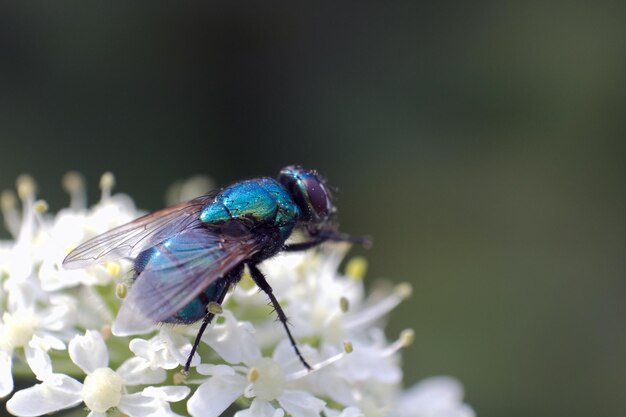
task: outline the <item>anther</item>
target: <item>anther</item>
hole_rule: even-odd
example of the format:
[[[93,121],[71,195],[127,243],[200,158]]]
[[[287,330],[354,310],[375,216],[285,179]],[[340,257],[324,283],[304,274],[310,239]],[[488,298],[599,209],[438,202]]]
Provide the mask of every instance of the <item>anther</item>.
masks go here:
[[[109,276],[113,277],[113,278],[118,276],[121,270],[121,266],[118,262],[114,262],[110,261],[112,262],[106,262],[105,267]]]
[[[357,280],[362,280],[367,272],[368,263],[365,257],[357,256],[349,260],[346,266],[345,270],[345,274],[350,277]]]
[[[397,284],[394,290],[401,298],[406,299],[410,297],[412,295],[413,289],[412,284],[406,282],[404,283]]]
[[[350,307],[349,301],[346,297],[342,296],[341,298],[340,296],[339,302],[340,308],[343,313],[347,313],[349,311],[349,307]]]
[[[123,299],[127,296],[128,290],[128,286],[122,283],[120,283],[116,285],[116,289],[115,291],[117,298],[122,299]]]
[[[23,174],[18,177],[16,181],[16,185],[19,197],[23,200],[30,198],[36,193],[37,188],[35,180],[31,176],[27,174]]]
[[[115,184],[115,178],[112,172],[106,172],[101,176],[100,183],[100,187],[102,192],[101,199],[104,200],[108,199],[111,195],[111,192]]]
[[[247,375],[247,380],[252,383],[253,383],[258,380],[258,379],[260,375],[259,370],[255,367],[251,367],[248,372]]]
[[[208,303],[207,307],[207,311],[215,315],[218,315],[223,313],[223,310],[222,306],[218,303],[212,301]]]
[[[78,210],[86,207],[86,202],[85,181],[82,175],[76,171],[70,171],[63,176],[62,181],[62,185],[64,189],[70,196],[70,207],[75,210]]]
[[[34,209],[35,213],[40,214],[47,212],[49,207],[46,201],[44,200],[37,200],[34,205]]]

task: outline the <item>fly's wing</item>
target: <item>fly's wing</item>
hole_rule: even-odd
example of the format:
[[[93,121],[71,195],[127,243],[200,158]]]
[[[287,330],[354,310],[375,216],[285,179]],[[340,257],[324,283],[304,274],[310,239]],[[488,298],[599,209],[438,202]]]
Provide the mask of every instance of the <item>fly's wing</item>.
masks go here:
[[[215,192],[207,195],[160,210],[142,217],[97,236],[77,247],[63,260],[63,266],[68,269],[82,268],[98,263],[123,258],[133,258],[143,251],[186,229],[200,225],[198,214],[203,206],[214,200]]]
[[[251,234],[230,238],[218,235],[203,227],[185,230],[176,236],[153,247],[153,255],[139,274],[124,301],[112,328],[113,333],[118,336],[124,336],[141,333],[151,330],[154,323],[166,320],[184,307],[216,280],[221,278],[240,263],[262,249],[257,239]]]

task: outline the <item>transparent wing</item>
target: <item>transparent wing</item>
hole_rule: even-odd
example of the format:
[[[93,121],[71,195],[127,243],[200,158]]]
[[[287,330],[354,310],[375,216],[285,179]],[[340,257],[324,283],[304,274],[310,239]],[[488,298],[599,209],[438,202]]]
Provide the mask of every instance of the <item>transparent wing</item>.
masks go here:
[[[74,249],[63,261],[63,266],[68,269],[81,268],[105,261],[123,258],[134,258],[145,249],[155,245],[184,230],[199,225],[198,214],[203,206],[213,201],[215,192],[186,202],[169,207],[144,216],[95,237]]]
[[[203,226],[198,228],[185,230],[176,236],[161,243],[152,248],[151,258],[139,274],[124,301],[113,327],[113,333],[120,336],[142,333],[151,329],[154,323],[166,320],[184,307],[209,286],[243,261],[260,250],[260,244],[253,235],[240,236],[235,239],[214,234]]]

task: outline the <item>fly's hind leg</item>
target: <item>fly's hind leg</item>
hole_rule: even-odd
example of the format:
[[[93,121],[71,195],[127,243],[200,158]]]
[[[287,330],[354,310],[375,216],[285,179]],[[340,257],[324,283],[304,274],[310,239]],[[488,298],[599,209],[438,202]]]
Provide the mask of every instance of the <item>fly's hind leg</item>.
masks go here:
[[[185,365],[183,372],[187,373],[188,372],[194,355],[201,340],[202,335],[216,314],[210,310],[210,306],[207,306],[207,313],[197,334],[192,348]],[[232,283],[236,283],[240,279],[243,272],[243,264],[240,264],[222,278],[228,281],[228,283],[220,293],[216,299],[211,301],[211,303],[221,304],[223,301]]]
[[[248,264],[249,270],[252,277],[257,286],[266,293],[270,300],[270,301],[276,312],[280,321],[283,325],[290,341],[298,357],[303,365],[310,371],[312,368],[303,357],[290,331],[287,318],[278,301],[274,295],[271,287],[267,282],[263,274],[255,264]]]

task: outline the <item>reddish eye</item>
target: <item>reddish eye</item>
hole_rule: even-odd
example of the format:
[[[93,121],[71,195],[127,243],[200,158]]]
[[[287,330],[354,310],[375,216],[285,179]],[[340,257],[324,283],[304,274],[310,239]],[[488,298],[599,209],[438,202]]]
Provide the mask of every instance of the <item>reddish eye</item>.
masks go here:
[[[319,179],[310,177],[303,180],[310,203],[317,216],[320,220],[327,218],[331,208],[330,205],[330,200],[326,189]]]
[[[323,180],[319,177],[315,171],[307,170],[299,166],[290,166],[281,170],[279,180],[289,193],[297,204],[301,211],[301,219],[308,222],[319,223],[327,221],[333,210],[331,199]]]

